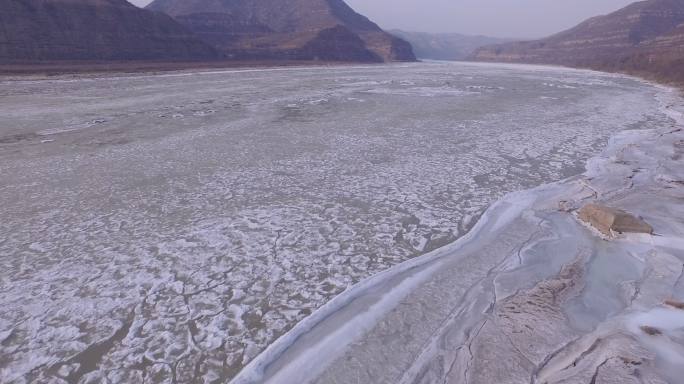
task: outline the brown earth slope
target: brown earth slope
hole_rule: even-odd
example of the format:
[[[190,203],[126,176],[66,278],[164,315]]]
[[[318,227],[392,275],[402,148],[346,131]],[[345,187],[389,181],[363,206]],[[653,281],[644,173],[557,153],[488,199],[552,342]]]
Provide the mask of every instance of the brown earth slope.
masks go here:
[[[375,24],[349,7],[343,0],[155,0],[147,9],[167,13],[186,26],[201,38],[219,49],[230,58],[241,60],[313,60],[370,62],[391,61],[414,61],[415,57],[410,44],[385,32]]]
[[[0,63],[54,61],[111,60],[204,60],[216,58],[218,54],[212,47],[198,39],[184,27],[165,14],[140,9],[124,0],[0,0]]]
[[[550,64],[630,73],[668,82],[684,83],[684,0],[648,0],[632,4],[611,14],[590,19],[571,29],[541,40],[501,44],[481,48],[474,53],[472,59],[482,61],[516,62]]]

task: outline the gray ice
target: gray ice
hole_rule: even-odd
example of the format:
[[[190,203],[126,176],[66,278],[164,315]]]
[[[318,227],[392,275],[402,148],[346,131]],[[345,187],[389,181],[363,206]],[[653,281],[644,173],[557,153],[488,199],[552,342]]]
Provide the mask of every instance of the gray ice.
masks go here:
[[[582,173],[585,160],[602,149],[611,135],[622,130],[656,128],[670,120],[656,108],[659,89],[636,80],[594,72],[523,66],[426,63],[420,64],[184,72],[160,74],[0,79],[0,360],[0,381],[12,383],[36,382],[73,383],[100,382],[211,383],[230,380],[272,342],[336,296],[362,280],[448,244],[466,234],[487,207],[506,194]],[[594,320],[580,317],[574,320],[582,325]]]

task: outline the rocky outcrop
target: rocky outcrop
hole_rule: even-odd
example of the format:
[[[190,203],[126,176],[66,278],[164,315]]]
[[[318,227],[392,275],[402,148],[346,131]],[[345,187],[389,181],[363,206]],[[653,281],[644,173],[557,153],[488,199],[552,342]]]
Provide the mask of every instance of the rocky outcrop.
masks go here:
[[[216,47],[229,58],[243,60],[265,59],[357,61],[367,62],[384,61],[414,61],[415,57],[410,44],[385,32],[372,22],[352,9],[342,0],[155,0],[147,9],[164,12],[173,17],[204,40]]]
[[[541,40],[510,43],[490,46],[478,49],[471,58],[482,61],[516,62],[550,64],[647,75],[656,79],[684,83],[684,2],[677,0],[648,0],[632,4],[611,14],[590,19],[571,29]]]
[[[610,236],[616,233],[640,233],[653,234],[653,228],[642,219],[632,215],[625,211],[596,204],[586,204],[579,212],[579,218],[583,221],[591,225],[605,235]]]
[[[0,5],[0,62],[13,62],[103,60],[201,60],[215,58],[219,55],[212,47],[193,36],[188,30],[166,15],[137,8],[125,0],[1,0]]]
[[[436,33],[410,32],[399,30],[391,30],[390,33],[407,41],[411,44],[416,55],[419,59],[442,60],[463,60],[467,58],[477,49],[484,46],[510,41],[510,39],[505,39],[482,36],[472,36],[453,33]]]

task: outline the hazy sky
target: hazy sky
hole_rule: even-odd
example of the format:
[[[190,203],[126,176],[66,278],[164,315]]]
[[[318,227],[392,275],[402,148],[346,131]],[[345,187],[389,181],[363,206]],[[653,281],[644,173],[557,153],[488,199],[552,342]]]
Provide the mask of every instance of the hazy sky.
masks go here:
[[[438,32],[457,32],[469,34],[481,34],[506,37],[542,37],[568,28],[589,17],[614,11],[636,0],[346,0],[352,7],[387,29],[396,28],[415,31]],[[138,5],[146,5],[150,0],[128,0]]]

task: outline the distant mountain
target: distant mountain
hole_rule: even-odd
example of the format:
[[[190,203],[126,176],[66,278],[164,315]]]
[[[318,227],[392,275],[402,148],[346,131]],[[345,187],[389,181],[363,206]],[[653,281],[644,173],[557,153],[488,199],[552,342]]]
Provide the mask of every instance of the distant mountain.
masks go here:
[[[452,33],[436,33],[410,32],[399,30],[391,30],[390,33],[407,41],[413,46],[414,52],[419,59],[444,60],[462,60],[467,58],[477,49],[484,46],[489,45],[512,41],[511,39],[505,39],[482,36],[475,36]]]
[[[414,61],[415,57],[409,43],[385,32],[374,23],[354,11],[342,0],[155,0],[146,9],[167,13],[205,41],[213,45],[230,58],[246,60],[275,59],[377,62],[386,61]]]
[[[193,36],[188,30],[166,15],[137,8],[124,0],[0,0],[0,62],[26,62],[66,60],[70,61],[89,60],[200,60],[215,58],[219,55],[212,47]]]
[[[481,48],[472,55],[474,60],[552,64],[637,74],[665,81],[684,82],[684,0],[648,0],[635,3],[608,15],[592,18],[571,29],[541,40],[503,44]]]

